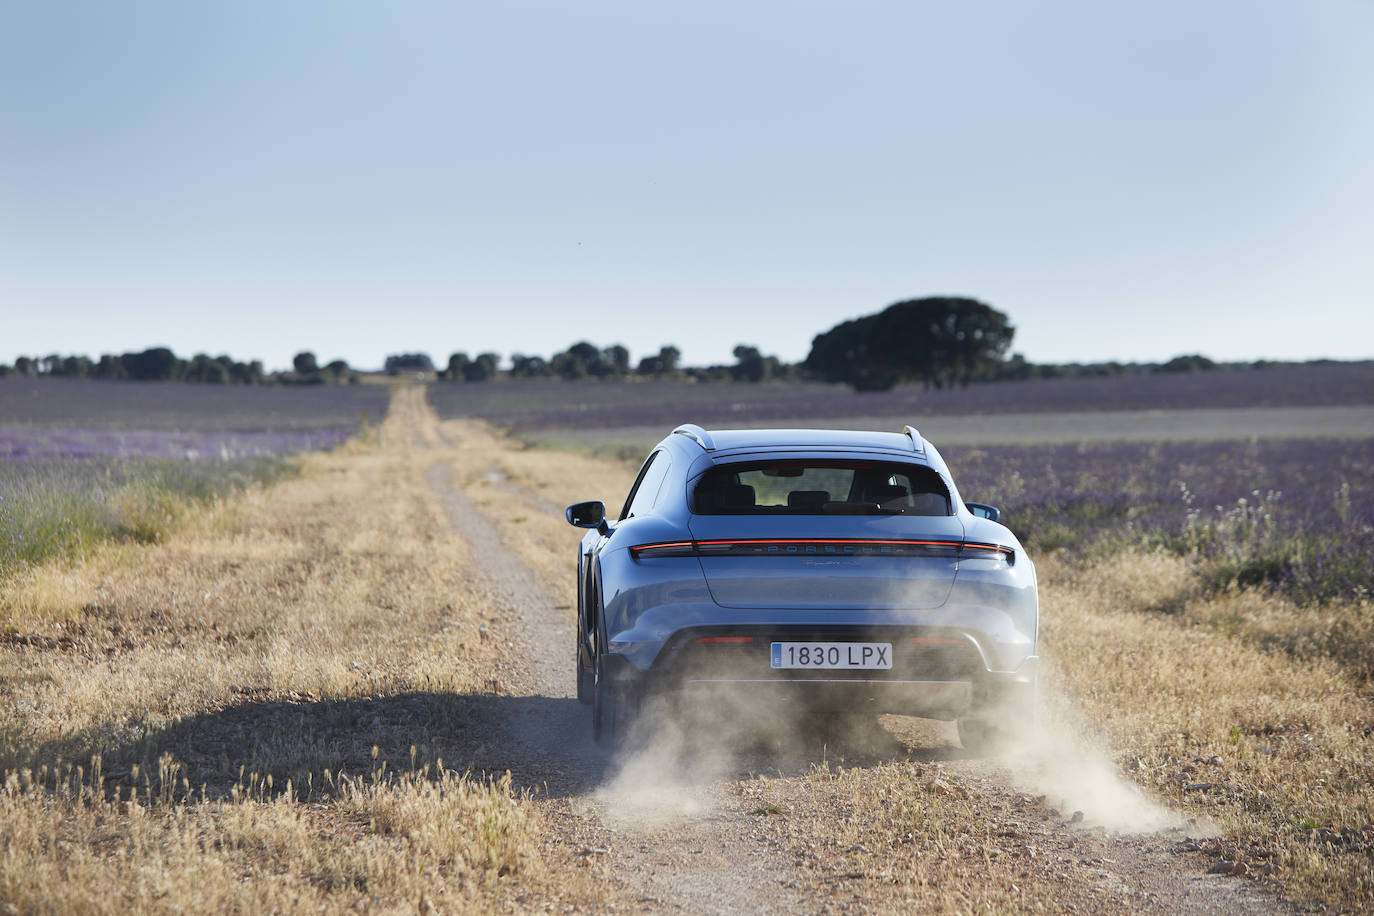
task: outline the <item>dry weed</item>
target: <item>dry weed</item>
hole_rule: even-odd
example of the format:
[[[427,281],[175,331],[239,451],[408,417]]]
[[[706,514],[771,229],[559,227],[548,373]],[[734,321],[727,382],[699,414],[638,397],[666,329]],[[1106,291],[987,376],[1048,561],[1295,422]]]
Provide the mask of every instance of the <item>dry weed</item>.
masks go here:
[[[1279,875],[1286,892],[1297,902],[1321,901],[1340,908],[1365,908],[1374,902],[1374,759],[1369,755],[1374,712],[1344,665],[1322,657],[1299,658],[1210,623],[1217,615],[1255,615],[1280,628],[1306,625],[1289,603],[1253,591],[1179,604],[1178,593],[1189,591],[1185,561],[1161,555],[1124,553],[1091,568],[1077,571],[1048,559],[1042,563],[1043,652],[1048,685],[1070,696],[1085,718],[1100,725],[1125,772],[1179,809],[1211,819],[1223,830],[1217,852],[1246,862],[1248,870]],[[1356,617],[1369,612],[1363,607],[1332,605],[1324,613]],[[1163,604],[1177,609],[1170,615],[1155,610]]]
[[[442,769],[443,756],[463,757],[465,699],[506,678],[510,662],[497,650],[507,626],[471,587],[466,545],[453,533],[425,475],[443,453],[419,390],[399,389],[378,440],[303,457],[299,478],[188,514],[163,545],[103,547],[85,560],[33,569],[0,597],[0,769],[8,773],[0,800],[0,901],[27,912],[335,910],[360,905],[379,911],[462,911],[508,908],[523,900],[587,902],[598,895],[582,872],[562,873],[569,855],[550,839],[538,806],[501,781],[490,783]]]

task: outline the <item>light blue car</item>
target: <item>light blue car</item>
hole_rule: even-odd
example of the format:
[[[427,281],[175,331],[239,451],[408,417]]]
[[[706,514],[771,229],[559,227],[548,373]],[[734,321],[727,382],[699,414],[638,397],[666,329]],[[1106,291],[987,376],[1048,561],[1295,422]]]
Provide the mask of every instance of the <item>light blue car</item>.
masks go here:
[[[600,502],[577,503],[566,510],[569,523],[587,529],[578,556],[577,694],[592,707],[593,732],[600,742],[619,742],[651,696],[719,692],[755,698],[777,695],[811,714],[895,713],[958,721],[960,738],[968,749],[981,753],[1032,714],[1037,664],[1038,599],[1034,566],[995,508],[963,501],[937,449],[910,426],[900,433],[817,430],[707,430],[684,424],[658,444],[649,456],[614,521]]]

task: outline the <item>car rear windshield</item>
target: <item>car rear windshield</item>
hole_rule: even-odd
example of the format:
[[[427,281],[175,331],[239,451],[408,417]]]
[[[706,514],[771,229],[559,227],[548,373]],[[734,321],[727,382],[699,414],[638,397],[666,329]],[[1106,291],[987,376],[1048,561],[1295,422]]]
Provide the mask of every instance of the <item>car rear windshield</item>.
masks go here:
[[[702,476],[694,491],[695,513],[705,515],[889,515],[950,516],[950,494],[938,474],[924,466],[884,462],[783,460],[779,461],[727,464],[713,467]]]

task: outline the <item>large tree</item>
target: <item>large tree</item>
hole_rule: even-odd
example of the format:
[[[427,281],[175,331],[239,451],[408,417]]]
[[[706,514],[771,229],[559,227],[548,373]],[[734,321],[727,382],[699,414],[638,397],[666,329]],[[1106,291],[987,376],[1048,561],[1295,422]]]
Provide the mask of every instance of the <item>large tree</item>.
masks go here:
[[[168,347],[156,347],[137,353],[126,353],[120,358],[129,378],[140,381],[155,380],[168,380],[178,378],[184,366],[183,361],[177,358]]]
[[[886,390],[903,381],[921,381],[927,388],[963,384],[996,366],[1010,345],[1015,331],[1005,314],[977,300],[951,297],[937,297],[897,302],[881,312],[844,322],[815,338],[805,368],[828,381],[849,383],[858,390]]]
[[[600,378],[620,377],[629,373],[629,351],[622,345],[618,344],[602,349],[587,341],[581,341],[554,355],[548,363],[553,373],[567,380],[574,380],[587,377]]]
[[[434,366],[430,357],[421,351],[414,353],[393,354],[386,357],[383,370],[389,375],[398,375],[404,373],[425,373],[434,371]]]

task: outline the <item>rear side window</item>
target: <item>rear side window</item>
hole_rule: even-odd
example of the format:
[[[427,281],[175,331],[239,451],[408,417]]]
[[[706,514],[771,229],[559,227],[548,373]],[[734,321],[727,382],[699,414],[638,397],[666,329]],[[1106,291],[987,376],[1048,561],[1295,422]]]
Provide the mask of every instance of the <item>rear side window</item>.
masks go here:
[[[671,463],[669,456],[661,450],[652,454],[643,468],[622,510],[620,518],[643,515],[652,508],[656,500],[657,495]]]
[[[889,515],[950,516],[949,492],[938,474],[924,466],[895,463],[840,461],[777,461],[720,465],[705,472],[694,490],[695,513],[703,515]]]

